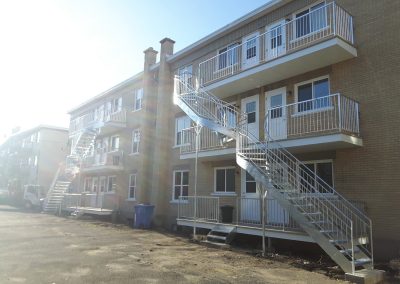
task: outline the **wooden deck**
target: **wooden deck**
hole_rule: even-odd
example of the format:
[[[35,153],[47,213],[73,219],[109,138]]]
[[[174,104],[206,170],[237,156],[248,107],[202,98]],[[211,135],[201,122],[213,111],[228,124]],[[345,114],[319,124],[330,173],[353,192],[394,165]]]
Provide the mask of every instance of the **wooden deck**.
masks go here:
[[[96,207],[79,207],[73,206],[75,207],[67,207],[62,210],[70,212],[78,211],[85,214],[100,215],[104,216],[111,215],[115,211],[111,209],[98,208]]]

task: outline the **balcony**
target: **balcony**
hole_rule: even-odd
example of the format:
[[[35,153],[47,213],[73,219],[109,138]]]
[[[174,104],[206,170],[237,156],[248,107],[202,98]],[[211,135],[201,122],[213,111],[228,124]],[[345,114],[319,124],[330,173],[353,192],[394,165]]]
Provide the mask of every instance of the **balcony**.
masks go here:
[[[208,157],[208,161],[213,157],[228,156],[235,157],[235,148],[236,146],[235,141],[224,135],[208,128],[203,127],[199,135],[199,146],[198,157],[201,158]],[[184,143],[180,148],[180,159],[189,159],[195,157],[196,147],[196,134],[195,127],[191,127],[183,130],[182,135]]]
[[[113,192],[89,192],[85,193],[66,193],[65,192],[61,207],[62,211],[73,212],[78,212],[86,214],[99,215],[110,215],[116,210],[118,210],[118,196]]]
[[[284,20],[262,34],[255,33],[251,36],[243,39],[241,44],[231,45],[225,52],[221,52],[215,56],[204,61],[199,64],[199,84],[219,97],[224,97],[265,85],[337,63],[357,56],[357,52],[354,47],[353,28],[353,19],[349,13],[333,2],[312,11],[290,21]]]
[[[327,96],[286,105],[282,107],[269,108],[265,120],[265,128],[271,140],[278,141],[280,145],[292,151],[300,150],[302,151],[311,150],[315,151],[362,146],[363,142],[360,136],[359,123],[359,103],[340,94],[335,94]],[[278,146],[276,142],[271,142],[270,147]]]
[[[71,121],[69,129],[72,134],[80,131],[86,129],[99,129],[99,135],[105,135],[109,134],[113,132],[117,129],[124,128],[126,127],[127,116],[126,115],[127,111],[124,109],[122,109],[117,111],[108,113],[97,113],[91,112],[77,118]]]
[[[91,172],[112,171],[119,171],[123,170],[123,152],[118,150],[110,152],[106,152],[101,149],[96,151],[96,153],[92,156],[87,157],[83,160],[81,171],[87,173]]]

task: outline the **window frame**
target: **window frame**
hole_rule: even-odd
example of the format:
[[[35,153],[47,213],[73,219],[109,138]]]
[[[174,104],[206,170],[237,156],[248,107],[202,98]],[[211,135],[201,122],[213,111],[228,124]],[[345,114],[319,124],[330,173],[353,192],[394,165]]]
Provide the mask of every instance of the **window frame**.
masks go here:
[[[140,147],[141,133],[140,128],[139,128],[132,130],[131,147],[131,154],[139,154]],[[137,146],[136,149],[134,149],[134,146],[136,142]],[[135,138],[138,137],[138,141],[135,142]],[[135,135],[135,134],[139,134],[136,136]],[[133,150],[137,150],[135,151]]]
[[[334,160],[332,159],[323,159],[319,160],[312,160],[302,161],[302,164],[307,165],[313,165],[314,167],[313,173],[314,177],[314,187],[317,175],[317,165],[320,164],[326,163],[330,163],[332,167],[332,185],[329,185],[325,180],[324,182],[328,185],[333,188],[335,187],[335,178],[334,171],[335,173],[334,166]],[[300,176],[301,176],[300,167],[299,165],[297,171],[299,175]],[[328,193],[327,193],[325,194],[330,194]]]
[[[231,67],[239,64],[239,59],[240,55],[236,53],[236,57],[234,52],[239,52],[237,51],[232,51],[232,58],[233,59],[229,60],[229,50],[233,50],[238,49],[239,51],[239,46],[242,44],[238,41],[229,44],[225,46],[218,49],[217,51],[216,70],[219,71],[224,70]],[[221,66],[221,58],[224,58],[225,62],[225,66]],[[225,53],[224,55],[222,54]]]
[[[111,99],[111,105],[110,114],[113,114],[118,112],[122,110],[122,105],[123,101],[122,100],[122,96],[120,96]]]
[[[173,170],[173,174],[172,191],[172,197],[171,202],[178,202],[180,201],[179,197],[187,197],[189,196],[190,184],[190,171],[188,170]],[[179,185],[175,184],[176,176],[177,173],[181,173],[181,184]],[[183,184],[183,173],[187,173],[188,175],[188,182],[187,184]],[[175,187],[176,187],[179,186],[180,188],[180,194],[178,197],[178,199],[175,198]],[[188,190],[188,195],[186,196],[183,195],[183,187],[186,186],[187,186]]]
[[[93,178],[91,177],[85,177],[84,182],[83,188],[83,192],[91,192],[92,186],[92,182]],[[88,191],[87,189],[88,186]]]
[[[120,136],[118,135],[114,135],[109,138],[110,139],[109,146],[109,151],[107,152],[116,152],[120,150]],[[114,138],[116,142],[117,141],[116,145],[119,147],[115,148],[113,146]],[[104,145],[103,142],[102,144]]]
[[[236,167],[234,166],[227,166],[223,167],[214,167],[214,192],[211,194],[214,195],[236,195]],[[224,191],[217,191],[217,171],[219,171],[220,170],[224,170],[225,172]],[[233,169],[234,171],[234,186],[233,191],[227,191],[227,182],[226,184],[227,178],[227,173],[226,175],[227,170],[231,170]]]
[[[296,18],[297,20],[297,15],[306,11],[308,11],[309,12],[299,17],[302,17],[308,15],[312,12],[311,8],[323,4],[322,7],[323,7],[329,4],[324,0],[313,3],[303,8],[292,13],[293,25],[293,33],[294,37],[293,37],[292,41],[300,40],[311,35],[315,33],[317,33],[329,27],[328,23],[327,10],[325,7],[325,20],[326,22],[324,27],[317,29],[313,31],[311,28],[312,22],[311,24],[311,20],[309,20],[309,29],[310,29],[308,33],[298,36],[297,35],[297,25]],[[321,8],[316,8],[318,9],[322,8],[320,7]]]
[[[143,88],[139,88],[134,90],[134,97],[133,110],[134,112],[137,111],[141,110],[143,106],[143,102],[144,92]],[[137,104],[138,100],[140,101],[140,105]],[[140,96],[139,100],[138,98],[140,94]]]
[[[191,120],[189,116],[185,115],[184,116],[176,117],[175,120],[175,135],[174,140],[175,146],[173,147],[179,147],[185,145],[182,140],[183,135],[181,134],[181,140],[179,144],[178,143],[178,133],[183,133],[182,132],[182,131],[191,127]],[[178,131],[178,121],[180,120],[187,120],[187,121],[189,125],[188,127],[185,127]]]
[[[178,68],[178,75],[180,78],[183,77],[183,81],[188,84],[188,85],[193,87],[194,86],[193,83],[194,83],[193,78],[193,64],[189,64],[189,65],[182,66]]]
[[[137,173],[133,173],[129,175],[128,192],[128,196],[127,200],[134,201],[136,200],[137,181]],[[132,177],[134,177],[134,185],[131,184],[132,180]],[[131,197],[131,193],[133,187],[133,197]]]
[[[116,191],[117,190],[113,190],[113,186],[111,184],[111,191],[109,187],[110,185],[110,179],[114,179],[115,189],[117,184],[117,179],[116,175],[111,175],[113,176],[108,176],[107,179],[107,184],[105,193],[115,193]]]
[[[299,95],[298,88],[301,86],[311,83],[312,97],[311,99],[303,101],[302,102],[308,102],[306,101],[314,102],[315,99],[314,82],[321,81],[327,79],[328,81],[328,93],[327,97],[331,96],[331,91],[330,76],[328,75],[324,75],[308,80],[304,81],[294,84],[295,102],[297,105],[295,108],[295,115],[298,114],[306,114],[312,112],[316,112],[325,110],[333,108],[332,102],[330,98],[328,101],[329,103],[327,106],[315,107],[313,102],[311,105],[311,108],[306,110],[299,111],[299,105],[301,102],[299,102]]]

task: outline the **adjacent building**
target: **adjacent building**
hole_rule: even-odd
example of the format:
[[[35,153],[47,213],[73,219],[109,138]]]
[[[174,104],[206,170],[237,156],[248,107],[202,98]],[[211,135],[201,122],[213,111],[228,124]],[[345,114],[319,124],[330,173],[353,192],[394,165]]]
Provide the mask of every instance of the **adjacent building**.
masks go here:
[[[177,52],[173,51],[174,41],[168,38],[161,40],[160,55],[152,48],[145,50],[143,73],[138,74],[70,111],[71,119],[69,134],[73,164],[80,169],[78,194],[83,193],[86,203],[78,203],[82,207],[101,208],[119,212],[123,218],[132,218],[134,205],[138,203],[155,204],[154,224],[170,227],[178,225],[200,227],[212,230],[219,224],[228,222],[225,227],[243,234],[263,235],[262,224],[268,237],[318,243],[345,271],[358,266],[369,268],[373,258],[386,259],[400,256],[399,190],[400,151],[398,145],[400,134],[398,125],[400,101],[397,94],[399,87],[400,62],[398,29],[400,5],[399,1],[352,1],[274,0]],[[223,204],[233,207],[232,220],[223,220],[219,210]],[[260,196],[266,192],[265,204]]]

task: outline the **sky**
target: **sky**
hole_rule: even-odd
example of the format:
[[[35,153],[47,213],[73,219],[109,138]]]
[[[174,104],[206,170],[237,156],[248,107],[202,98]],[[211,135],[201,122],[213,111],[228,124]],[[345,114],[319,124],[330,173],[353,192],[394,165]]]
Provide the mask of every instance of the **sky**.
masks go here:
[[[16,127],[26,129],[42,124],[68,127],[69,119],[68,110],[143,70],[144,49],[151,47],[159,51],[161,39],[168,37],[176,41],[175,48],[176,52],[264,4],[269,0],[203,0],[199,1],[169,0],[138,1],[133,0],[0,0],[0,143],[10,134],[12,129]]]

